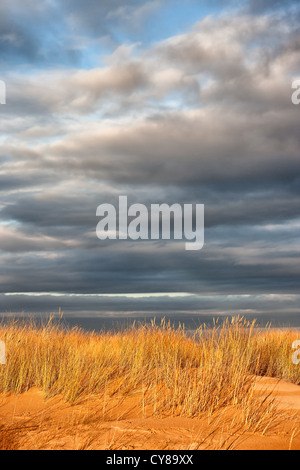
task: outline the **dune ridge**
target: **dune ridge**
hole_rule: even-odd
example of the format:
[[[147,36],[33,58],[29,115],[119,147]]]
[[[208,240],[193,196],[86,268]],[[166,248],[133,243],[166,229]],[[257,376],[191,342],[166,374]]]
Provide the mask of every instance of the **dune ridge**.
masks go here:
[[[192,335],[186,334],[183,325],[176,329],[169,323],[133,326],[122,332],[87,333],[77,328],[66,330],[50,320],[43,325],[13,321],[10,325],[0,325],[0,338],[5,341],[7,349],[7,364],[0,367],[0,448],[29,449],[162,449],[299,449],[300,412],[299,399],[300,369],[291,359],[293,342],[299,338],[299,333],[291,330],[257,330],[254,322],[249,323],[244,318],[234,317],[210,328],[201,327]]]

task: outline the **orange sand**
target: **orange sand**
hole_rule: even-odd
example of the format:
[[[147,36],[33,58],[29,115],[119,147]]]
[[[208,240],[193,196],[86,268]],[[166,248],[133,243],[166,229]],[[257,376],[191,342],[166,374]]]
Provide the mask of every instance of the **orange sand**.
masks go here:
[[[257,378],[256,393],[264,396],[270,393],[274,396],[283,415],[289,419],[277,429],[269,429],[265,435],[254,433],[240,433],[230,436],[228,430],[236,412],[228,409],[209,418],[196,419],[179,417],[169,417],[163,418],[147,417],[147,409],[144,417],[137,405],[137,398],[133,397],[122,400],[110,400],[106,403],[95,398],[91,398],[75,406],[68,405],[58,397],[45,401],[39,389],[33,389],[21,395],[0,397],[0,447],[3,440],[3,429],[10,430],[6,440],[12,448],[23,449],[64,449],[161,450],[186,450],[219,448],[222,442],[225,448],[249,450],[300,450],[300,387],[289,383],[270,378]]]

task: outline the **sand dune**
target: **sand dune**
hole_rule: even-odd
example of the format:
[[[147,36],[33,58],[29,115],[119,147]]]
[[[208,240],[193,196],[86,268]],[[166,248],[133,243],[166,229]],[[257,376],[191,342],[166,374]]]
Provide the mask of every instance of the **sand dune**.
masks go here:
[[[182,329],[175,329],[169,324],[165,323],[133,327],[121,333],[90,334],[76,329],[68,331],[49,322],[40,328],[33,324],[14,324],[2,327],[1,337],[5,339],[9,353],[6,365],[0,371],[0,449],[31,449],[182,450],[211,449],[300,449],[300,386],[300,369],[291,361],[292,345],[299,333],[292,331],[254,331],[254,324],[236,316],[213,329],[196,331],[195,337],[187,336]],[[286,381],[268,377],[283,377]]]
[[[284,381],[273,378],[262,377],[262,378],[257,379],[257,382],[255,386],[255,390],[269,393],[272,392],[272,394],[276,399],[278,403],[279,408],[283,409],[292,410],[300,410],[300,386],[295,385]]]
[[[260,433],[244,433],[235,428],[236,411],[228,408],[211,416],[198,419],[178,417],[154,418],[145,408],[143,417],[137,403],[137,397],[129,397],[123,400],[113,399],[105,403],[95,397],[73,406],[67,404],[59,397],[45,400],[42,393],[36,387],[23,394],[7,396],[0,399],[0,426],[4,425],[12,431],[9,436],[12,447],[22,449],[109,449],[136,450],[147,449],[151,450],[164,449],[182,450],[226,448],[239,449],[267,449],[300,450],[300,387],[274,378],[258,378],[255,388],[257,394],[263,398],[271,392],[286,420],[281,426],[266,431],[265,436]]]

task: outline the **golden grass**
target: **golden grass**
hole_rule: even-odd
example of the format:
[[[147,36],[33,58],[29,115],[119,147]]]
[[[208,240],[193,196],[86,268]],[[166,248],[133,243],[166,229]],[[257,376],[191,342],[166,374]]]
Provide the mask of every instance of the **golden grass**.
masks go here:
[[[220,324],[216,323],[214,328],[200,328],[190,337],[182,327],[175,329],[168,323],[134,326],[122,332],[88,333],[76,328],[68,331],[50,321],[41,326],[31,323],[14,320],[9,324],[0,324],[0,339],[6,343],[7,364],[0,367],[0,394],[19,394],[35,386],[44,391],[46,397],[60,395],[68,402],[73,404],[92,396],[102,398],[104,415],[110,400],[134,397],[139,397],[140,408],[144,415],[197,417],[212,416],[225,409],[239,409],[238,418],[231,422],[231,429],[264,433],[283,418],[270,396],[261,401],[254,393],[254,380],[256,375],[264,375],[281,378],[300,385],[300,367],[292,363],[292,343],[300,336],[294,331],[258,331],[254,322],[250,323],[242,318],[237,317]],[[11,433],[6,436],[8,447]],[[3,431],[0,427],[0,442]],[[227,445],[232,446],[232,438]]]

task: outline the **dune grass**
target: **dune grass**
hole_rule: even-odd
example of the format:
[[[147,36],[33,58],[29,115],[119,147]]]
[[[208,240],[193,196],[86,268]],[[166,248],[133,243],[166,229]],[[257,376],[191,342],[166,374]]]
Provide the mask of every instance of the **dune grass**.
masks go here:
[[[257,330],[255,322],[249,323],[244,318],[234,317],[210,328],[200,327],[192,336],[186,333],[183,327],[175,328],[164,320],[159,324],[133,326],[121,332],[88,333],[76,328],[68,330],[50,320],[42,325],[14,320],[9,324],[0,323],[0,339],[6,343],[7,364],[0,367],[0,394],[18,394],[37,386],[48,397],[59,395],[67,402],[74,404],[92,396],[100,398],[104,404],[109,400],[136,397],[143,415],[170,416],[199,417],[212,416],[217,412],[232,407],[239,410],[239,420],[234,422],[234,428],[262,432],[274,425],[280,415],[272,398],[259,399],[254,392],[255,375],[264,375],[300,384],[300,367],[292,363],[292,343],[300,337],[296,331]]]

